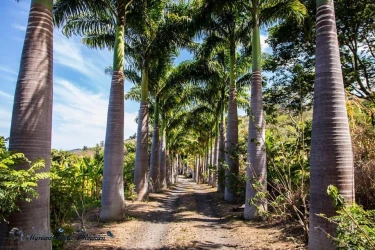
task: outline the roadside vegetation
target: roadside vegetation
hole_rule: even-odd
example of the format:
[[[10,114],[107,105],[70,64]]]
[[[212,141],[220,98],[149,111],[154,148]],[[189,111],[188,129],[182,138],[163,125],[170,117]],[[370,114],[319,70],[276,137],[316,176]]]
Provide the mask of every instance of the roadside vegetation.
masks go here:
[[[103,71],[112,77],[106,139],[92,148],[84,146],[82,150],[68,151],[50,150],[52,103],[44,102],[46,115],[26,118],[29,107],[21,100],[25,95],[16,91],[14,118],[9,141],[0,136],[0,212],[1,226],[19,227],[22,223],[19,213],[32,213],[34,199],[51,215],[38,225],[43,226],[50,220],[50,227],[44,229],[55,234],[85,232],[88,212],[100,208],[97,221],[127,220],[125,205],[132,201],[148,201],[150,193],[165,192],[178,183],[178,175],[183,175],[200,184],[206,184],[215,189],[228,204],[234,204],[242,213],[241,219],[290,225],[298,229],[301,241],[312,249],[371,249],[375,248],[375,39],[375,3],[364,0],[355,1],[343,0],[329,1],[322,0],[234,1],[216,0],[175,1],[159,0],[132,1],[120,0],[80,1],[52,0],[45,6],[38,3],[35,8],[42,8],[51,18],[48,24],[60,27],[66,36],[79,35],[87,47],[113,50],[114,64]],[[129,139],[123,138],[124,98],[140,102],[137,134]],[[316,21],[325,17],[338,35],[328,37]],[[174,61],[182,49],[191,52],[193,59],[176,65]],[[269,50],[260,51],[260,31],[268,33]],[[24,125],[27,118],[47,134],[36,134],[33,127]],[[127,94],[123,93],[124,78],[135,84]],[[52,241],[54,249],[64,249],[67,241]],[[50,60],[51,47],[47,46],[41,55]],[[43,80],[44,85],[52,88],[52,77]],[[343,70],[332,69],[321,65],[341,65]],[[36,115],[39,108],[37,99],[32,106]],[[40,249],[50,249],[49,243],[43,242]],[[22,91],[24,82],[19,80],[17,91]],[[50,100],[49,91],[45,91],[45,99]],[[46,75],[29,73],[30,77]],[[238,115],[238,110],[245,111],[245,115]]]

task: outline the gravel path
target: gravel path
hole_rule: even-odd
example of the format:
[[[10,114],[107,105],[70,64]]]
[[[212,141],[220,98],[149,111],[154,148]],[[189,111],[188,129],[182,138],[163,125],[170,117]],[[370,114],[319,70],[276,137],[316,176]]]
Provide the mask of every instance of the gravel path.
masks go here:
[[[106,241],[82,241],[69,244],[69,249],[305,249],[290,241],[286,241],[282,235],[279,228],[273,228],[263,224],[249,223],[233,218],[239,215],[229,216],[232,206],[222,201],[219,194],[207,185],[196,184],[191,180],[180,176],[178,185],[162,193],[151,194],[149,202],[135,202],[127,204],[129,219],[122,222],[107,223],[103,224],[96,221],[89,221],[86,225],[89,235],[104,235],[108,231],[113,232],[114,238],[106,237]]]

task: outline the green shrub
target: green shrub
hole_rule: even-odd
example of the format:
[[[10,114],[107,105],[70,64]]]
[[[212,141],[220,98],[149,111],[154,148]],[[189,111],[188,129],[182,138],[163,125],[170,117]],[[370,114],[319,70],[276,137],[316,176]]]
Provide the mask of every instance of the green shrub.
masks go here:
[[[375,210],[364,210],[363,207],[356,204],[346,205],[342,196],[338,193],[338,189],[330,184],[327,191],[337,209],[337,215],[327,219],[336,225],[336,236],[332,238],[339,249],[359,249],[364,250],[371,249],[375,249]],[[326,218],[323,214],[322,217]]]
[[[49,178],[49,174],[45,172],[37,173],[36,172],[46,166],[45,165],[44,160],[40,159],[32,163],[21,153],[11,152],[6,149],[6,143],[7,141],[4,137],[0,136],[0,220],[5,220],[12,213],[19,210],[16,202],[23,201],[31,202],[33,198],[37,198],[38,194],[35,189],[38,180]],[[28,164],[30,168],[26,170],[17,170],[16,167],[21,164]]]

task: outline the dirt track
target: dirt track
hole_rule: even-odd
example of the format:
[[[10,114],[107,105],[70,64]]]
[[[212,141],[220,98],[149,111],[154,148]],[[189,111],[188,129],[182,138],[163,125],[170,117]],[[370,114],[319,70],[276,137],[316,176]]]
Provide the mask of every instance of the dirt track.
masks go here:
[[[232,206],[223,202],[213,188],[203,184],[198,185],[188,179],[180,176],[178,185],[165,192],[151,195],[149,202],[128,202],[127,207],[129,219],[123,222],[103,224],[95,221],[95,216],[91,215],[86,225],[89,235],[105,235],[106,239],[102,241],[79,241],[70,243],[69,249],[305,249],[290,240],[286,240],[279,228],[257,223],[248,223],[238,219],[240,212],[232,212]],[[114,238],[106,236],[106,231],[112,231]]]

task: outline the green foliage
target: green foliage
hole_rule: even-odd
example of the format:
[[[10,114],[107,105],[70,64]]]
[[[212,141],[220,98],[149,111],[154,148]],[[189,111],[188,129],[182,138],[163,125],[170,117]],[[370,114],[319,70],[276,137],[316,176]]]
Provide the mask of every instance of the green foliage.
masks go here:
[[[83,194],[83,184],[81,171],[83,163],[79,157],[71,153],[62,151],[52,151],[51,176],[50,198],[51,214],[51,219],[52,229],[55,230],[69,222],[73,218],[74,212],[73,205],[80,199]]]
[[[367,101],[361,100],[358,98],[352,98],[347,101],[347,108],[351,133],[353,148],[354,159],[356,202],[364,207],[364,209],[375,209],[375,144],[373,143],[375,139],[375,133],[373,124],[374,118],[373,120],[374,109],[373,104]]]
[[[53,150],[52,152],[51,173],[50,202],[51,220],[52,232],[57,235],[59,228],[63,228],[65,232],[73,230],[71,224],[77,214],[81,222],[81,227],[84,227],[84,212],[89,208],[100,207],[100,197],[102,181],[104,160],[104,154],[102,149],[98,145],[94,149],[93,156],[78,156],[70,152]],[[61,249],[65,246],[66,242],[62,241],[53,241],[54,248]]]
[[[124,145],[125,149],[124,166],[124,188],[125,198],[135,200],[136,196],[135,187],[133,183],[134,179],[135,158],[136,154],[135,155],[136,143],[134,139],[133,140],[129,140],[125,141]]]
[[[21,153],[11,152],[7,150],[6,145],[7,140],[4,137],[0,136],[0,219],[4,219],[12,213],[19,210],[17,203],[23,201],[31,202],[33,198],[37,198],[38,194],[35,189],[37,185],[38,180],[49,178],[49,173],[41,172],[37,173],[37,171],[45,167],[45,163],[43,159],[38,160],[32,163]],[[31,166],[27,169],[18,169],[16,168],[21,165]]]
[[[254,181],[253,187],[257,192],[256,196],[249,202],[257,208],[260,217],[264,219],[276,219],[288,222],[297,222],[303,230],[304,234],[304,242],[308,240],[308,206],[309,178],[310,174],[309,165],[309,161],[311,134],[311,119],[306,120],[290,115],[288,116],[283,113],[278,113],[275,117],[274,124],[270,124],[266,132],[267,168],[267,191],[264,191],[262,183],[258,181]],[[269,209],[268,211],[264,211],[258,204],[263,204],[266,199]]]
[[[360,249],[362,250],[375,248],[375,210],[364,210],[362,206],[360,206],[355,203],[350,205],[344,204],[344,198],[339,193],[337,187],[330,185],[327,190],[328,194],[333,201],[334,206],[337,208],[337,215],[327,219],[336,225],[336,237],[332,238],[340,250],[341,249]]]

